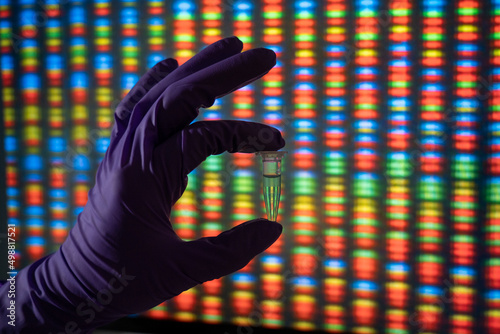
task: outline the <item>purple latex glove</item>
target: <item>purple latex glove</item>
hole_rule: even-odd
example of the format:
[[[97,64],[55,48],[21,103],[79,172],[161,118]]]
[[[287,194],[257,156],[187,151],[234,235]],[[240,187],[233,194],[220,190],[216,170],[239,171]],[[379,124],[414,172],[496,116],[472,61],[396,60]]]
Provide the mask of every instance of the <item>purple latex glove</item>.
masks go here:
[[[177,236],[169,220],[172,207],[182,194],[187,184],[187,175],[210,155],[227,152],[254,152],[260,150],[277,150],[285,145],[279,131],[262,124],[238,121],[209,121],[190,124],[197,117],[199,107],[210,107],[216,98],[223,96],[261,77],[275,65],[275,53],[266,49],[254,49],[241,53],[242,43],[235,36],[213,43],[180,67],[174,59],[168,59],[159,63],[144,75],[116,109],[110,145],[96,175],[96,184],[90,192],[88,202],[66,240],[57,252],[37,261],[19,272],[16,278],[16,328],[7,325],[8,283],[0,287],[0,332],[43,333],[88,333],[91,329],[127,315],[144,311],[196,285],[231,273],[243,267],[255,256],[269,247],[281,234],[282,228],[280,224],[263,219],[246,222],[215,237],[184,241]]]

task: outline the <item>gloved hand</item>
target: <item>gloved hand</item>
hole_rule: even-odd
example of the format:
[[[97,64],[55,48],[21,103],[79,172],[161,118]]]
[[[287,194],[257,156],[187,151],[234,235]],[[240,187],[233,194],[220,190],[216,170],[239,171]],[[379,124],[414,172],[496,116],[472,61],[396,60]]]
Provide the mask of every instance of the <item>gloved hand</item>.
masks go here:
[[[187,175],[210,155],[225,152],[254,152],[258,150],[278,150],[285,144],[278,130],[262,124],[238,121],[208,121],[189,124],[197,117],[199,107],[210,107],[216,98],[223,96],[261,77],[275,65],[275,53],[266,49],[254,49],[241,53],[242,44],[235,36],[213,43],[180,67],[174,59],[167,59],[157,64],[144,75],[116,109],[110,145],[96,175],[96,184],[89,193],[88,202],[66,240],[58,251],[37,261],[19,272],[16,278],[16,328],[7,325],[7,283],[0,287],[0,332],[43,333],[85,333],[94,328],[130,314],[142,312],[200,283],[226,275],[243,267],[255,256],[270,246],[280,235],[282,228],[280,224],[263,219],[249,221],[213,237],[184,242],[176,235],[169,220],[172,207],[182,194],[187,184]],[[265,142],[255,142],[259,138],[270,138]]]

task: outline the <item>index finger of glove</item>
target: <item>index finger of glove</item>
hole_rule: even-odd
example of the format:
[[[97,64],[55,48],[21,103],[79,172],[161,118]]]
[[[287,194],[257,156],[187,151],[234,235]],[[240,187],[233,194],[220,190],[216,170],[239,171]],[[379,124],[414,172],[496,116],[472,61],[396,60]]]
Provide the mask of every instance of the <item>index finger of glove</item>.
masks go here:
[[[259,123],[229,120],[222,121],[204,121],[193,123],[182,131],[181,150],[183,165],[182,173],[184,177],[188,174],[210,156],[220,154],[226,151],[233,153],[237,152],[250,153],[269,150],[273,151],[281,148],[286,144],[281,135],[280,131],[272,127]]]

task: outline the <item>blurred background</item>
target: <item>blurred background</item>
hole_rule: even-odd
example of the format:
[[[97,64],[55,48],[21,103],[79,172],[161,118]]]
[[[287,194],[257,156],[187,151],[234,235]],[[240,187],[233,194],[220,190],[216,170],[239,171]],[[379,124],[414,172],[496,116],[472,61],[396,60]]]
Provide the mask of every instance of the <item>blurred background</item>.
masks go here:
[[[16,265],[18,269],[58,249],[84,207],[98,165],[108,147],[114,107],[147,69],[162,59],[173,56],[181,64],[209,44],[234,34],[244,42],[245,48],[266,47],[275,51],[279,60],[271,72],[258,81],[218,100],[213,107],[201,110],[198,120],[236,119],[263,122],[279,128],[287,141],[282,177],[282,197],[278,221],[284,225],[284,233],[274,245],[237,273],[198,286],[128,321],[166,321],[208,324],[230,324],[247,333],[261,327],[340,333],[500,333],[500,0],[256,0],[128,1],[0,0],[0,50],[2,133],[4,151],[0,165],[6,176],[0,200],[5,202],[4,222],[16,228]],[[211,157],[189,176],[189,185],[172,214],[171,220],[179,236],[187,240],[214,235],[242,222],[266,215],[262,199],[260,162],[253,154],[225,154]]]

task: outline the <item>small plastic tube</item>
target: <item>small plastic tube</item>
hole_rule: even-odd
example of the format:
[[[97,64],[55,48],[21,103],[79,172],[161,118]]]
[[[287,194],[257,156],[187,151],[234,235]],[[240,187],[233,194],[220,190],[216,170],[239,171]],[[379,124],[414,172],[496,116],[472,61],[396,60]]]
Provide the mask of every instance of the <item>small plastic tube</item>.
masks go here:
[[[286,152],[287,151],[262,151],[255,154],[262,156],[263,168],[263,191],[264,199],[267,215],[267,219],[273,221],[277,220],[281,189],[281,161]]]

